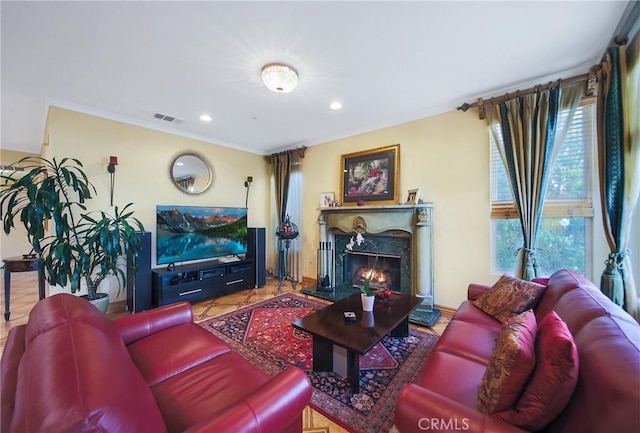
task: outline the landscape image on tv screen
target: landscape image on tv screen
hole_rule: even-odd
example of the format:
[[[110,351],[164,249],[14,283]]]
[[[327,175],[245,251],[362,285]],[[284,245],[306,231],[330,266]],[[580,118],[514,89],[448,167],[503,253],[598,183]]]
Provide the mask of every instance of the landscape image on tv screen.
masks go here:
[[[156,241],[157,264],[165,264],[243,254],[247,253],[247,208],[195,206],[160,206],[156,207],[157,222]]]

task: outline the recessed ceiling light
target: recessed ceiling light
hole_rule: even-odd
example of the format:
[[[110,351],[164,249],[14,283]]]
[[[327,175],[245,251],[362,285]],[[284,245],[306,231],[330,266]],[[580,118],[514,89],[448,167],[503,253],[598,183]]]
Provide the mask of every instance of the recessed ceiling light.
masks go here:
[[[200,120],[207,122],[213,121],[212,120],[212,119],[209,115],[205,114],[203,114],[200,116]]]
[[[338,110],[342,108],[342,104],[341,103],[336,101],[330,104],[329,108],[333,110]]]

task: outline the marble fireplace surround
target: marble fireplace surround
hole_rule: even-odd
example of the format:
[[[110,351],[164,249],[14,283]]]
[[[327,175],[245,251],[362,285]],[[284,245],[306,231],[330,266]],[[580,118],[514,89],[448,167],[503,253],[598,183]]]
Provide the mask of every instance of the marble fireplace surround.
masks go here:
[[[375,206],[339,207],[321,209],[318,219],[320,242],[329,242],[335,246],[335,256],[336,270],[334,283],[341,284],[342,256],[344,248],[350,237],[359,232],[368,240],[375,241],[381,252],[386,245],[397,250],[391,253],[402,253],[403,271],[401,278],[402,292],[410,293],[423,298],[422,307],[433,308],[434,303],[433,294],[434,285],[433,272],[433,230],[432,221],[433,203],[426,204]]]

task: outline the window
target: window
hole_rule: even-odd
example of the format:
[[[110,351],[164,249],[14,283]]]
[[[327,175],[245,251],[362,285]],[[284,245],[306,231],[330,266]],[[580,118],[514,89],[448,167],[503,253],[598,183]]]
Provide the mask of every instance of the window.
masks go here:
[[[595,104],[593,98],[585,98],[575,114],[550,173],[542,218],[539,226],[536,244],[537,253],[536,258],[543,275],[548,275],[560,268],[572,269],[587,275],[591,267],[589,258],[591,249],[591,226],[594,212],[592,200],[593,166],[596,139],[595,122]],[[496,273],[514,272],[518,249],[523,245],[522,232],[517,209],[513,201],[511,190],[505,170],[494,140],[491,137],[491,208],[494,269]]]

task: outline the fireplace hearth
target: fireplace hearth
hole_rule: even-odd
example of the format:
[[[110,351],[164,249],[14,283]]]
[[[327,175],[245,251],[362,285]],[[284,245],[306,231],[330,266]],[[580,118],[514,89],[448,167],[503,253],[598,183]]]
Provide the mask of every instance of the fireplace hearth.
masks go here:
[[[412,205],[337,207],[322,209],[318,220],[320,245],[331,245],[335,246],[330,253],[321,255],[331,259],[334,278],[330,285],[319,290],[315,288],[303,289],[303,293],[331,300],[337,300],[352,294],[357,289],[358,282],[354,283],[354,270],[348,256],[354,257],[353,252],[347,251],[346,246],[354,234],[361,233],[367,240],[359,252],[375,257],[375,253],[396,258],[395,273],[390,276],[392,290],[414,295],[423,299],[422,303],[410,317],[411,322],[431,326],[441,314],[434,306],[433,249],[432,203]],[[327,263],[318,261],[318,272],[325,272]],[[380,257],[375,270],[390,272],[386,265],[380,267]],[[369,270],[372,264],[364,264],[357,267]],[[366,245],[376,244],[377,249]]]

